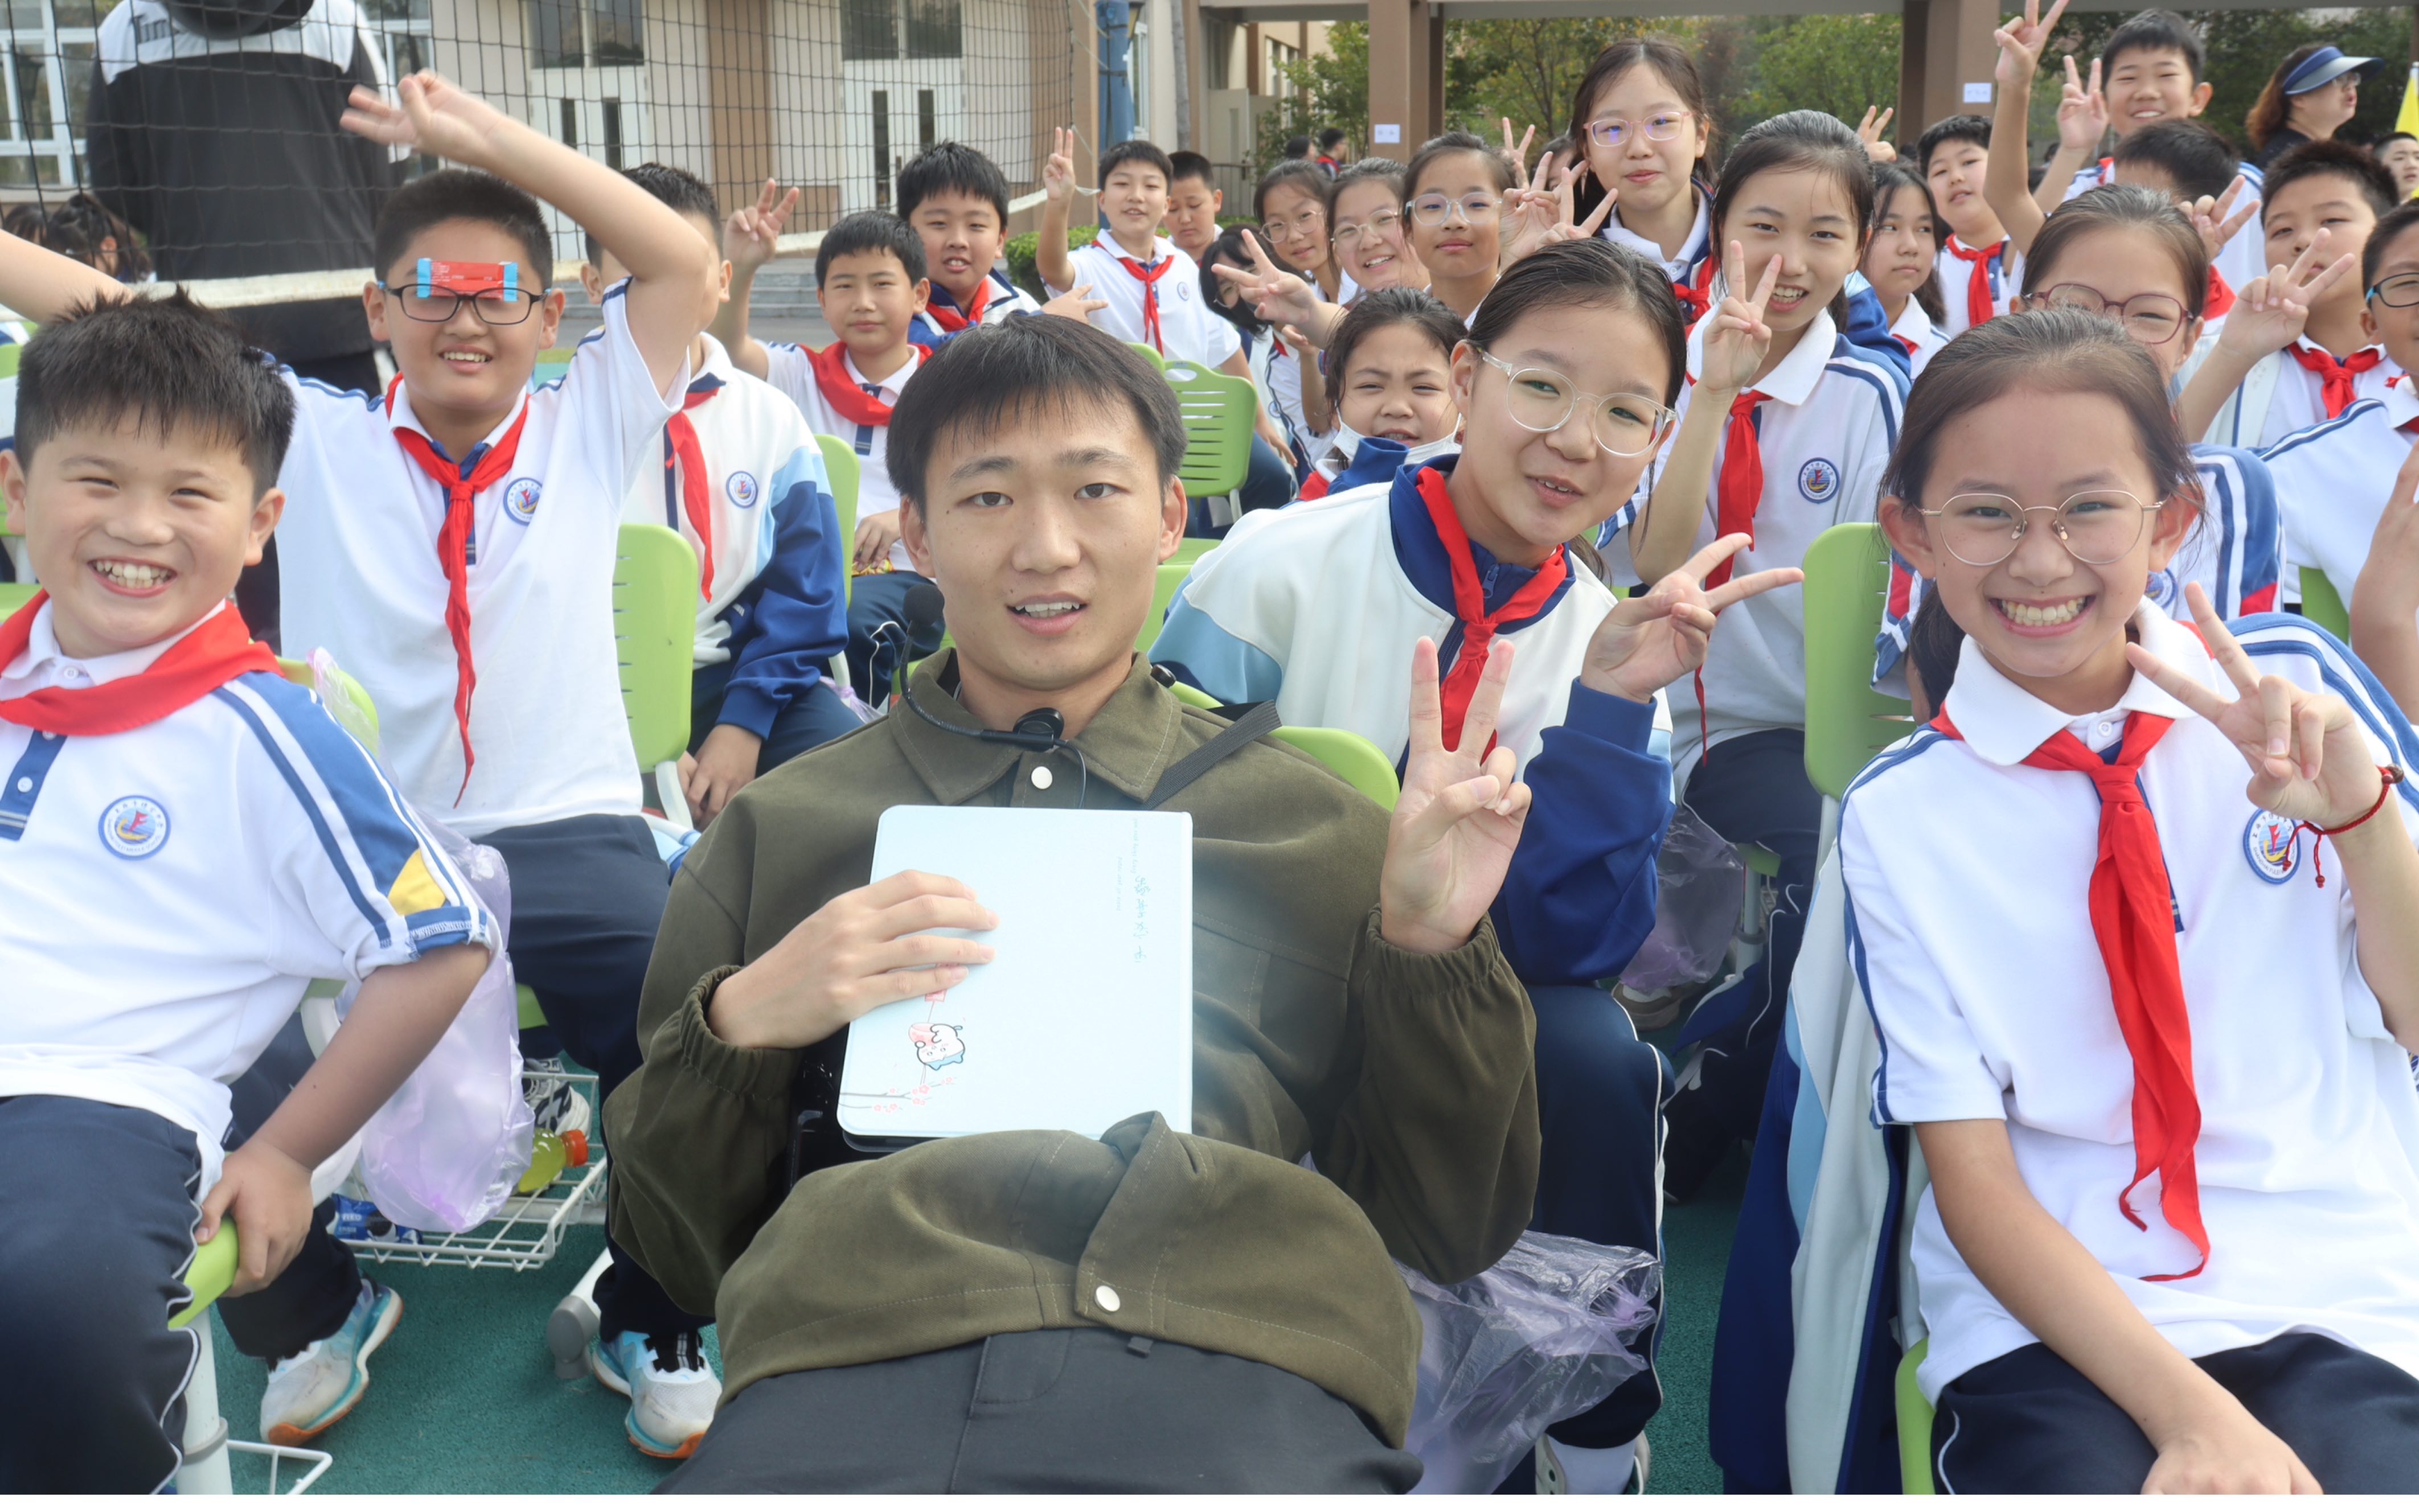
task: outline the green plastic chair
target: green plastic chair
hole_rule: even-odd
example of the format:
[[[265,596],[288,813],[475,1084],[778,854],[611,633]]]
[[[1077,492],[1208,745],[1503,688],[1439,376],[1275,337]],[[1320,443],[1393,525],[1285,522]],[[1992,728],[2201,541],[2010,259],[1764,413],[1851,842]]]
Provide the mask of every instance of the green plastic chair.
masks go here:
[[[22,344],[12,343],[0,346],[0,378],[15,376],[18,373],[23,348]]]
[[[1925,1399],[1917,1382],[1917,1372],[1928,1354],[1928,1339],[1918,1341],[1903,1358],[1895,1377],[1896,1413],[1903,1495],[1931,1495],[1935,1493],[1929,1454],[1929,1443],[1934,1413],[1932,1404]]]
[[[1157,566],[1153,603],[1144,623],[1137,632],[1135,649],[1147,656],[1161,632],[1173,599],[1189,575],[1189,567],[1175,561]]]
[[[269,1459],[271,1494],[278,1492],[278,1472],[291,1461],[313,1467],[283,1489],[292,1495],[311,1486],[332,1463],[332,1457],[323,1450],[233,1441],[218,1406],[213,1330],[207,1314],[232,1284],[240,1259],[237,1228],[231,1217],[224,1219],[210,1240],[197,1246],[183,1278],[193,1299],[168,1320],[169,1330],[192,1329],[197,1342],[197,1353],[183,1396],[187,1414],[181,1443],[183,1461],[174,1476],[174,1490],[180,1495],[225,1495],[232,1492],[231,1450]]]
[[[1190,566],[1196,563],[1222,543],[1222,540],[1197,537],[1186,537],[1181,541],[1174,557],[1170,558],[1170,562]]]
[[[854,533],[861,479],[861,461],[847,443],[836,437],[817,434],[815,438],[821,450],[833,490],[839,524],[839,547],[840,552],[844,597],[853,590],[854,576],[850,570],[854,553]]]
[[[530,380],[530,387],[532,391],[564,376],[570,368],[576,347],[558,347],[546,350],[539,354]]]
[[[1148,343],[1127,343],[1129,346],[1139,354],[1155,368],[1163,372],[1166,365],[1164,356]]]
[[[0,582],[0,618],[11,614],[27,603],[39,591],[39,585],[31,582]],[[15,355],[21,348],[12,344],[0,347],[0,376],[11,375],[14,371]],[[14,535],[0,527],[0,542],[15,539]]]
[[[1875,649],[1888,582],[1889,554],[1886,537],[1875,524],[1840,525],[1824,531],[1810,548],[1803,562],[1807,672],[1806,766],[1810,782],[1822,793],[1838,801],[1859,771],[1882,750],[1913,731],[1909,702],[1874,692],[1871,686]]]
[[[632,742],[641,769],[655,774],[658,804],[667,818],[686,829],[693,824],[678,777],[678,759],[686,752],[690,731],[690,681],[693,665],[698,568],[695,551],[673,530],[655,524],[625,524],[621,527],[613,584],[614,622],[621,683]]]
[[[1187,451],[1179,471],[1189,497],[1205,498],[1234,494],[1246,478],[1258,407],[1257,391],[1249,381],[1181,361],[1168,365],[1166,374],[1179,398],[1188,437]]]
[[[2300,570],[2303,615],[2348,644],[2351,638],[2347,604],[2325,573],[2315,568],[2304,567]]]
[[[1399,798],[1399,783],[1392,764],[1372,741],[1354,732],[1327,727],[1282,726],[1272,736],[1320,761],[1343,780],[1381,807],[1391,811]]]

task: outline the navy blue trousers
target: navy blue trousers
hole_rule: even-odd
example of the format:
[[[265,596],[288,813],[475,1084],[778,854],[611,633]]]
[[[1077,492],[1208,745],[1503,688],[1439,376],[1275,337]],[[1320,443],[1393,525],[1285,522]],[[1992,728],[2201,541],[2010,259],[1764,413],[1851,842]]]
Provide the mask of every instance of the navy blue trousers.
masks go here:
[[[639,994],[669,891],[669,874],[646,822],[636,817],[596,815],[501,830],[480,837],[502,855],[510,874],[512,908],[509,953],[517,981],[531,987],[565,1053],[598,1075],[600,1105],[641,1062],[636,1025]],[[609,1236],[613,1260],[593,1290],[603,1335],[701,1330],[710,1320],[677,1309],[655,1280]]]
[[[1661,1256],[1659,1187],[1663,1125],[1661,1105],[1671,1076],[1660,1051],[1639,1039],[1626,1011],[1604,991],[1587,986],[1530,986],[1528,990],[1534,1012],[1542,1149],[1533,1229]],[[1661,1310],[1652,1331],[1633,1345],[1651,1364],[1591,1411],[1553,1426],[1552,1437],[1577,1447],[1613,1447],[1636,1438],[1661,1405],[1661,1386],[1651,1362],[1659,1344]]]
[[[761,749],[756,774],[762,776],[794,756],[859,727],[860,722],[855,712],[826,680],[818,679],[804,695],[793,699],[777,718]],[[692,720],[689,750],[694,755],[717,725],[733,664],[727,662],[695,668],[692,677]]]
[[[857,577],[852,582],[848,610],[849,638],[847,655],[852,688],[868,703],[878,708],[890,688],[898,662],[897,647],[904,636],[904,603],[909,590],[932,581],[914,573],[895,568],[892,572]],[[937,626],[914,640],[910,661],[931,656],[938,648],[942,630]],[[891,621],[901,627],[879,638],[876,632]]]
[[[199,1354],[193,1333],[168,1329],[168,1318],[192,1298],[181,1279],[194,1254],[201,1165],[193,1135],[152,1112],[68,1097],[28,1095],[0,1099],[0,1329],[14,1365],[0,1373],[0,1494],[78,1492],[149,1493],[162,1488],[178,1468],[184,1417],[181,1396]]]
[[[243,1354],[269,1361],[287,1358],[341,1329],[360,1294],[362,1276],[351,1249],[326,1230],[334,1214],[333,1199],[321,1204],[295,1259],[267,1288],[248,1295],[223,1299],[216,1309],[233,1342]],[[299,1015],[289,1019],[253,1066],[230,1087],[235,1120],[225,1144],[232,1151],[263,1126],[309,1069],[314,1059]]]
[[[1935,1488],[1942,1492],[2006,1494],[2070,1493],[2128,1495],[2139,1492],[2158,1456],[2134,1418],[2045,1345],[2035,1343],[1974,1367],[1942,1389],[1934,1419],[1932,1451]],[[2410,1494],[2419,1491],[2419,1381],[2382,1359],[2317,1334],[2288,1333],[2257,1345],[2198,1357],[2197,1364],[2286,1443],[2328,1493]]]

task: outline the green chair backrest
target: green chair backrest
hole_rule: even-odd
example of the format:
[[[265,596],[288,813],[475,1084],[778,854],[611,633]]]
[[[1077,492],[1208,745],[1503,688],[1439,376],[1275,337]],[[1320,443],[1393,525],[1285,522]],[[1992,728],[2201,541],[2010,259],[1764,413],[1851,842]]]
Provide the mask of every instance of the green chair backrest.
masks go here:
[[[1823,793],[1837,800],[1875,754],[1912,731],[1908,702],[1873,692],[1871,686],[1875,649],[1888,581],[1889,555],[1886,538],[1876,525],[1836,526],[1821,533],[1805,557],[1804,605],[1807,707],[1805,761],[1810,782]]]
[[[342,703],[330,702],[329,713],[367,750],[375,755],[380,750],[380,736],[377,708],[363,686],[340,666],[333,673]],[[307,661],[279,657],[278,669],[287,681],[316,692],[316,680]]]
[[[1327,727],[1283,726],[1274,732],[1274,738],[1293,746],[1323,763],[1338,776],[1383,808],[1392,810],[1399,796],[1399,783],[1392,764],[1374,743],[1355,732]]]
[[[2348,606],[2326,574],[2319,569],[2304,567],[2300,570],[2302,595],[2302,614],[2348,644],[2350,638]]]
[[[1128,343],[1127,344],[1138,353],[1156,369],[1164,371],[1166,363],[1163,354],[1147,343]]]
[[[0,378],[14,376],[18,372],[23,349],[22,344],[11,343],[0,346]]]
[[[1174,682],[1169,685],[1168,692],[1180,702],[1196,709],[1214,710],[1220,707],[1218,700],[1198,689],[1183,682]]]
[[[1136,649],[1147,656],[1159,635],[1173,599],[1189,574],[1190,568],[1183,564],[1169,562],[1157,566],[1153,603],[1136,637]]]
[[[854,533],[861,478],[861,462],[848,443],[832,436],[817,435],[816,439],[823,454],[834,496],[839,521],[839,543],[844,589],[853,589]]]
[[[186,1328],[193,1323],[223,1294],[234,1279],[239,1257],[236,1226],[231,1217],[223,1218],[209,1241],[198,1245],[182,1280],[192,1293],[192,1300],[167,1321],[171,1330]]]
[[[1189,566],[1196,562],[1222,543],[1222,540],[1197,537],[1186,537],[1181,541],[1174,557],[1170,558],[1171,562]]]
[[[539,354],[529,384],[532,391],[566,375],[577,348],[573,347],[559,347],[546,350]]]
[[[1902,1494],[1929,1495],[1936,1493],[1930,1462],[1929,1443],[1934,1412],[1917,1383],[1917,1371],[1928,1354],[1928,1339],[1920,1340],[1903,1355],[1895,1381],[1897,1430],[1902,1474]]]
[[[1236,493],[1247,475],[1258,405],[1257,391],[1250,381],[1181,361],[1167,366],[1166,374],[1179,398],[1189,440],[1179,473],[1189,497],[1211,497]]]
[[[39,590],[39,585],[28,583],[0,583],[0,617],[13,614],[33,599]]]
[[[663,525],[627,523],[621,527],[613,584],[613,609],[621,684],[633,744],[641,769],[651,771],[663,761],[675,760],[687,748],[690,722],[690,687],[696,626],[698,562],[694,552],[679,535]]]

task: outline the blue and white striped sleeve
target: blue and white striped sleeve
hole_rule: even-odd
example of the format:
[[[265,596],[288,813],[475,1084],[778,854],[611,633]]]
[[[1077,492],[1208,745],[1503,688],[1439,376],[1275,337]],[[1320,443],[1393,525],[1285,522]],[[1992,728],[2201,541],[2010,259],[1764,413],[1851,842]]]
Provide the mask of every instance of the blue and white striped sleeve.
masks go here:
[[[766,538],[760,546],[761,569],[737,602],[747,610],[732,637],[732,666],[718,722],[737,725],[766,738],[783,712],[824,679],[825,664],[847,645],[846,598],[847,543],[840,539],[836,504],[823,454],[801,420],[792,427],[799,443],[769,481],[758,524]]]
[[[409,962],[435,949],[469,942],[501,950],[502,928],[412,808],[369,756],[307,691],[270,673],[239,677],[212,695],[233,710],[254,737],[258,759],[243,762],[245,793],[279,859],[274,893],[283,913],[275,930],[278,969],[293,975],[358,981],[382,967]]]

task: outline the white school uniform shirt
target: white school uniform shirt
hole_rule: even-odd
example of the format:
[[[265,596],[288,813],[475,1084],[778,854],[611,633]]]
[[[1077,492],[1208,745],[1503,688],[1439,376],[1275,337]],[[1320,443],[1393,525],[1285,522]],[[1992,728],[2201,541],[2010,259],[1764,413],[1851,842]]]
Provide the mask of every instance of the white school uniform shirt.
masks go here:
[[[714,539],[715,576],[710,592],[700,597],[694,664],[715,664],[730,660],[731,625],[723,618],[774,558],[781,518],[788,509],[819,507],[816,496],[830,496],[831,487],[820,448],[799,407],[778,389],[735,368],[720,342],[702,332],[704,361],[695,364],[690,391],[712,388],[714,398],[686,411],[710,473],[707,493]],[[665,525],[676,530],[695,550],[701,543],[683,507],[679,472],[668,463],[660,467],[641,468],[631,481],[622,516],[626,523]],[[849,542],[836,544],[841,584],[847,579]],[[669,458],[669,436],[658,439],[657,456]]]
[[[2322,571],[2348,608],[2396,478],[2411,453],[2419,423],[2419,399],[2411,395],[2412,381],[2404,376],[2384,389],[2376,398],[2358,401],[2338,417],[2295,433],[2262,455],[2276,483],[2285,523],[2287,558],[2294,575],[2288,600],[2300,603],[2299,570],[2305,566]]]
[[[2075,721],[2007,680],[1967,639],[1945,709],[1964,739],[1928,728],[1889,749],[1849,789],[1841,819],[1841,873],[1849,900],[1849,951],[1884,1043],[1874,1082],[1876,1123],[2003,1120],[2025,1185],[2170,1343],[2191,1357],[2251,1345],[2296,1329],[2321,1333],[2419,1372],[2419,1091],[2356,959],[2355,909],[2329,848],[2326,888],[2313,886],[2311,842],[2246,801],[2247,767],[2229,739],[2138,674],[2115,710]],[[2022,759],[2061,728],[2100,751],[2119,741],[2132,710],[2174,719],[2140,773],[2170,875],[2201,1128],[2196,1150],[2209,1262],[2192,1280],[2142,1281],[2194,1269],[2195,1245],[2165,1223],[2155,1178],[2133,1193],[2139,1230],[2120,1214],[2117,1197],[2134,1179],[2134,1063],[2119,1026],[2087,904],[2102,815],[2092,785],[2076,773],[2023,768]],[[1911,1252],[1931,1346],[1918,1378],[1925,1394],[2036,1338],[1977,1279],[1946,1234],[1933,1192],[1918,1209]],[[2246,622],[2245,644],[2267,671],[2322,687],[2318,648],[2317,632],[2275,617]],[[2134,620],[2144,648],[2231,697],[2234,689],[2192,632],[2146,602]],[[2396,759],[2407,731],[2371,683],[2346,688],[2380,763]],[[2419,797],[2399,787],[2380,817],[2419,833]]]
[[[55,737],[0,720],[0,970],[8,1008],[0,1016],[0,1098],[50,1094],[147,1110],[193,1133],[204,1165],[202,1191],[216,1181],[232,1108],[226,1085],[246,1071],[298,1006],[312,979],[359,981],[373,971],[458,942],[500,946],[499,927],[380,771],[308,692],[271,673],[250,673],[153,723],[116,735]],[[49,604],[36,613],[25,649],[0,669],[0,700],[54,688],[97,687],[143,672],[193,628],[144,648],[91,658],[71,658],[58,647]]]
[[[1909,347],[1911,376],[1919,377],[1932,357],[1946,345],[1949,338],[1933,322],[1918,301],[1910,295],[1902,313],[1889,328],[1889,334]]]
[[[1970,328],[1968,298],[1975,264],[1952,252],[1951,246],[1964,246],[1953,234],[1948,234],[1936,257],[1936,283],[1943,301],[1945,317],[1938,327],[1945,343]],[[2007,313],[2011,298],[2021,290],[2025,259],[2010,240],[2003,242],[1998,254],[1987,261],[1994,315]]]
[[[767,344],[767,380],[796,405],[814,434],[830,435],[849,444],[860,462],[855,517],[860,522],[870,514],[898,510],[901,498],[886,468],[886,425],[863,425],[843,416],[825,399],[812,371],[810,350],[793,344]],[[842,355],[843,368],[851,381],[894,408],[906,385],[922,365],[924,351],[911,347],[909,360],[879,382],[868,380],[844,350]],[[893,542],[888,559],[893,570],[915,571],[902,542]],[[842,546],[853,551],[853,542]]]
[[[2248,372],[2242,385],[2222,404],[2204,440],[2216,444],[2258,450],[2273,448],[2296,433],[2326,421],[2322,378],[2281,350],[2261,358]],[[2389,384],[2404,371],[2376,344],[2361,349],[2377,351],[2381,359],[2377,365],[2353,376],[2354,401],[2382,398]],[[2294,346],[2313,351],[2323,351],[2305,336],[2296,339]],[[2206,347],[2195,355],[2206,359]]]
[[[1692,226],[1677,257],[1667,257],[1658,243],[1626,227],[1621,221],[1618,201],[1598,233],[1603,239],[1638,252],[1661,268],[1674,283],[1691,283],[1710,252],[1711,237],[1707,197],[1691,190],[1696,209]]]
[[[1795,346],[1755,388],[1768,397],[1756,413],[1765,487],[1754,520],[1754,543],[1732,558],[1736,576],[1773,567],[1798,566],[1816,536],[1832,526],[1874,520],[1882,473],[1897,438],[1907,382],[1893,365],[1848,342],[1823,311]],[[1685,679],[1670,687],[1675,788],[1683,790],[1705,743],[1761,729],[1802,726],[1805,719],[1805,649],[1803,590],[1792,585],[1744,601],[1723,613],[1713,634],[1702,673],[1704,705],[1702,729],[1696,680]],[[1636,581],[1626,533],[1663,473],[1660,457],[1645,472],[1631,501],[1607,522],[1598,542],[1613,581]],[[1694,542],[1700,548],[1715,539],[1724,439],[1719,442]],[[1689,332],[1689,377],[1676,406],[1685,419],[1702,363],[1703,321]]]
[[[2267,271],[2259,209],[2263,170],[2249,161],[2240,161],[2237,170],[2245,185],[2231,208],[2236,211],[2249,209],[2249,218],[2221,250],[2212,263],[2232,287],[2239,290]],[[2103,158],[2077,172],[2065,191],[2064,200],[2071,200],[2091,189],[2114,183],[2114,158]]]
[[[1240,334],[1231,324],[1209,310],[1199,284],[1199,268],[1193,259],[1164,237],[1155,237],[1151,267],[1171,257],[1175,262],[1155,283],[1164,357],[1216,368],[1240,349]],[[1094,242],[1071,250],[1069,256],[1076,285],[1090,283],[1092,298],[1105,301],[1107,307],[1091,313],[1090,323],[1125,342],[1148,344],[1144,315],[1144,283],[1122,266],[1123,250],[1103,231]],[[1069,291],[1044,283],[1054,298]]]
[[[512,467],[475,497],[468,589],[476,681],[469,727],[476,762],[464,787],[465,754],[455,717],[456,656],[446,624],[447,581],[436,544],[447,510],[444,488],[408,455],[394,432],[422,429],[405,384],[385,396],[342,391],[286,373],[297,405],[296,431],[279,480],[289,498],[278,532],[283,645],[297,655],[323,647],[367,689],[379,713],[383,758],[410,802],[467,836],[590,814],[638,815],[640,790],[620,685],[610,588],[624,500],[640,468],[659,465],[658,440],[689,379],[686,359],[671,384],[659,389],[628,329],[624,283],[606,292],[601,328],[580,343],[564,375],[536,389],[477,448],[480,456],[527,414]]]
[[[1298,348],[1285,345],[1273,328],[1256,335],[1241,335],[1243,349],[1263,407],[1303,456],[1315,455],[1329,438],[1312,430],[1302,406],[1302,376]]]

